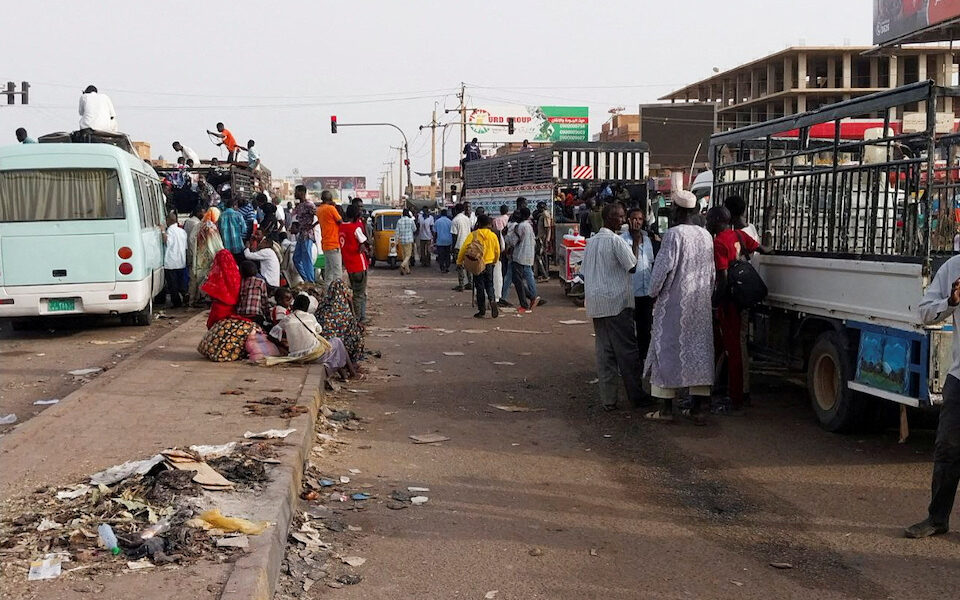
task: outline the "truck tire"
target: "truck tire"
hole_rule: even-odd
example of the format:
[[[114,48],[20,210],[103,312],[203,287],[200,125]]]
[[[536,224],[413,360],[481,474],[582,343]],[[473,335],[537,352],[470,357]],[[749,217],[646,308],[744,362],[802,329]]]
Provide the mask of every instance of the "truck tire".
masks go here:
[[[126,314],[121,317],[121,322],[126,325],[147,326],[151,324],[153,317],[153,298],[151,297],[145,307],[139,311],[132,313]]]
[[[851,379],[852,363],[846,341],[842,334],[835,331],[829,331],[821,334],[817,339],[810,353],[807,374],[807,387],[813,409],[822,428],[830,432],[845,432],[850,430],[857,422],[863,400],[847,387],[847,382]]]

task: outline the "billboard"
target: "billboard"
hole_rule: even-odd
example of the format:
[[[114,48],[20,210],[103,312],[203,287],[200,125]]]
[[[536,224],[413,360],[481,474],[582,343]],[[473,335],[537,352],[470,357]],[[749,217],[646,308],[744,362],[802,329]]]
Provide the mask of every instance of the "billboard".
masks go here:
[[[879,45],[942,23],[960,16],[960,0],[874,0],[874,24],[873,43]],[[935,41],[943,36],[934,35],[922,41]]]
[[[336,190],[351,191],[355,189],[366,189],[366,178],[363,176],[339,177],[328,177],[306,176],[302,178],[302,184],[307,187],[308,192],[313,192],[317,194],[324,190]]]
[[[526,139],[532,142],[588,141],[588,107],[552,106],[497,105],[477,108],[467,113],[467,139],[477,138],[480,143],[496,143],[521,142]],[[515,131],[513,135],[509,135],[507,124],[510,117],[514,118]]]

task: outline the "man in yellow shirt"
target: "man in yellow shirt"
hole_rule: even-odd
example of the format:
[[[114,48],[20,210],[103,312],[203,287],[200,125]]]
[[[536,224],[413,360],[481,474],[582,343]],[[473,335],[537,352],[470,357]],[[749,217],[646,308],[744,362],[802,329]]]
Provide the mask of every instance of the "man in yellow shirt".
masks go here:
[[[476,292],[478,311],[473,317],[478,318],[484,318],[486,301],[489,300],[492,318],[497,318],[499,314],[493,283],[493,268],[499,267],[500,247],[499,239],[492,229],[492,218],[486,214],[478,216],[476,229],[468,235],[458,254],[457,265],[462,266],[468,249],[474,241],[479,239],[484,248],[483,257],[484,268],[481,273],[474,275],[474,288]]]

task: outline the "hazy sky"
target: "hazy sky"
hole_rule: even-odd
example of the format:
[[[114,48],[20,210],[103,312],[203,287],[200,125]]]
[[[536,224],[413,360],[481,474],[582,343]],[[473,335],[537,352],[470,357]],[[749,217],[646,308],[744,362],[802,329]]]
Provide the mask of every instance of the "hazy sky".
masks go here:
[[[279,175],[289,175],[295,167],[303,175],[366,175],[369,188],[375,188],[385,160],[396,160],[400,136],[390,129],[344,128],[336,136],[329,133],[329,115],[336,114],[341,122],[392,121],[407,132],[414,171],[429,171],[429,129],[419,135],[418,126],[429,122],[435,101],[441,110],[458,105],[454,94],[465,81],[470,105],[516,103],[590,106],[591,134],[606,120],[608,108],[656,101],[657,96],[709,75],[714,67],[726,69],[791,45],[870,44],[872,0],[671,0],[531,1],[371,1],[335,2],[319,0],[246,1],[6,0],[3,8],[5,27],[0,39],[0,81],[32,82],[30,106],[0,106],[0,143],[14,142],[14,128],[24,126],[34,135],[77,128],[77,97],[91,83],[112,97],[121,127],[132,139],[150,141],[155,155],[174,156],[170,143],[177,138],[206,158],[220,154],[204,132],[223,120],[241,143],[255,138],[265,164]],[[446,164],[457,164],[459,136],[451,126]]]

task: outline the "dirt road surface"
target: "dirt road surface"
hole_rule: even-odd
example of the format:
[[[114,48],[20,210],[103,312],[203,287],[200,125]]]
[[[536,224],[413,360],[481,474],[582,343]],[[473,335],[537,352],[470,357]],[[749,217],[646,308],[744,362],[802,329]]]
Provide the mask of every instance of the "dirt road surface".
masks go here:
[[[158,311],[164,318],[156,319],[149,327],[121,326],[118,318],[95,317],[91,316],[55,319],[33,322],[24,330],[14,331],[9,321],[0,325],[0,417],[14,413],[19,424],[26,421],[51,405],[35,405],[34,402],[62,398],[98,374],[81,377],[70,375],[69,371],[90,368],[108,370],[150,342],[179,325],[196,312],[188,309],[162,309]],[[0,425],[0,434],[10,429],[10,425]]]
[[[754,408],[744,417],[715,417],[708,427],[646,423],[635,410],[601,411],[595,387],[591,324],[560,325],[559,320],[589,320],[560,295],[557,283],[543,284],[542,293],[550,302],[530,315],[474,320],[469,294],[452,292],[453,278],[419,269],[411,277],[378,268],[371,277],[371,309],[380,310],[366,345],[382,353],[368,379],[340,397],[364,420],[363,431],[338,433],[349,443],[324,454],[317,467],[331,477],[349,475],[350,487],[376,496],[367,502],[303,501],[300,508],[317,510],[324,503],[353,530],[322,533],[346,554],[367,559],[353,570],[363,581],[335,590],[319,582],[304,593],[287,578],[276,597],[364,599],[427,598],[565,599],[796,598],[949,598],[960,588],[960,533],[919,541],[902,539],[902,528],[924,516],[928,495],[933,433],[916,430],[907,444],[898,445],[896,431],[852,436],[829,435],[816,427],[803,390],[779,377],[759,377],[754,384]],[[429,488],[427,504],[391,511],[389,493],[411,486]],[[417,445],[407,436],[432,433],[450,437],[449,441]],[[520,405],[530,412],[507,412],[492,405]]]

